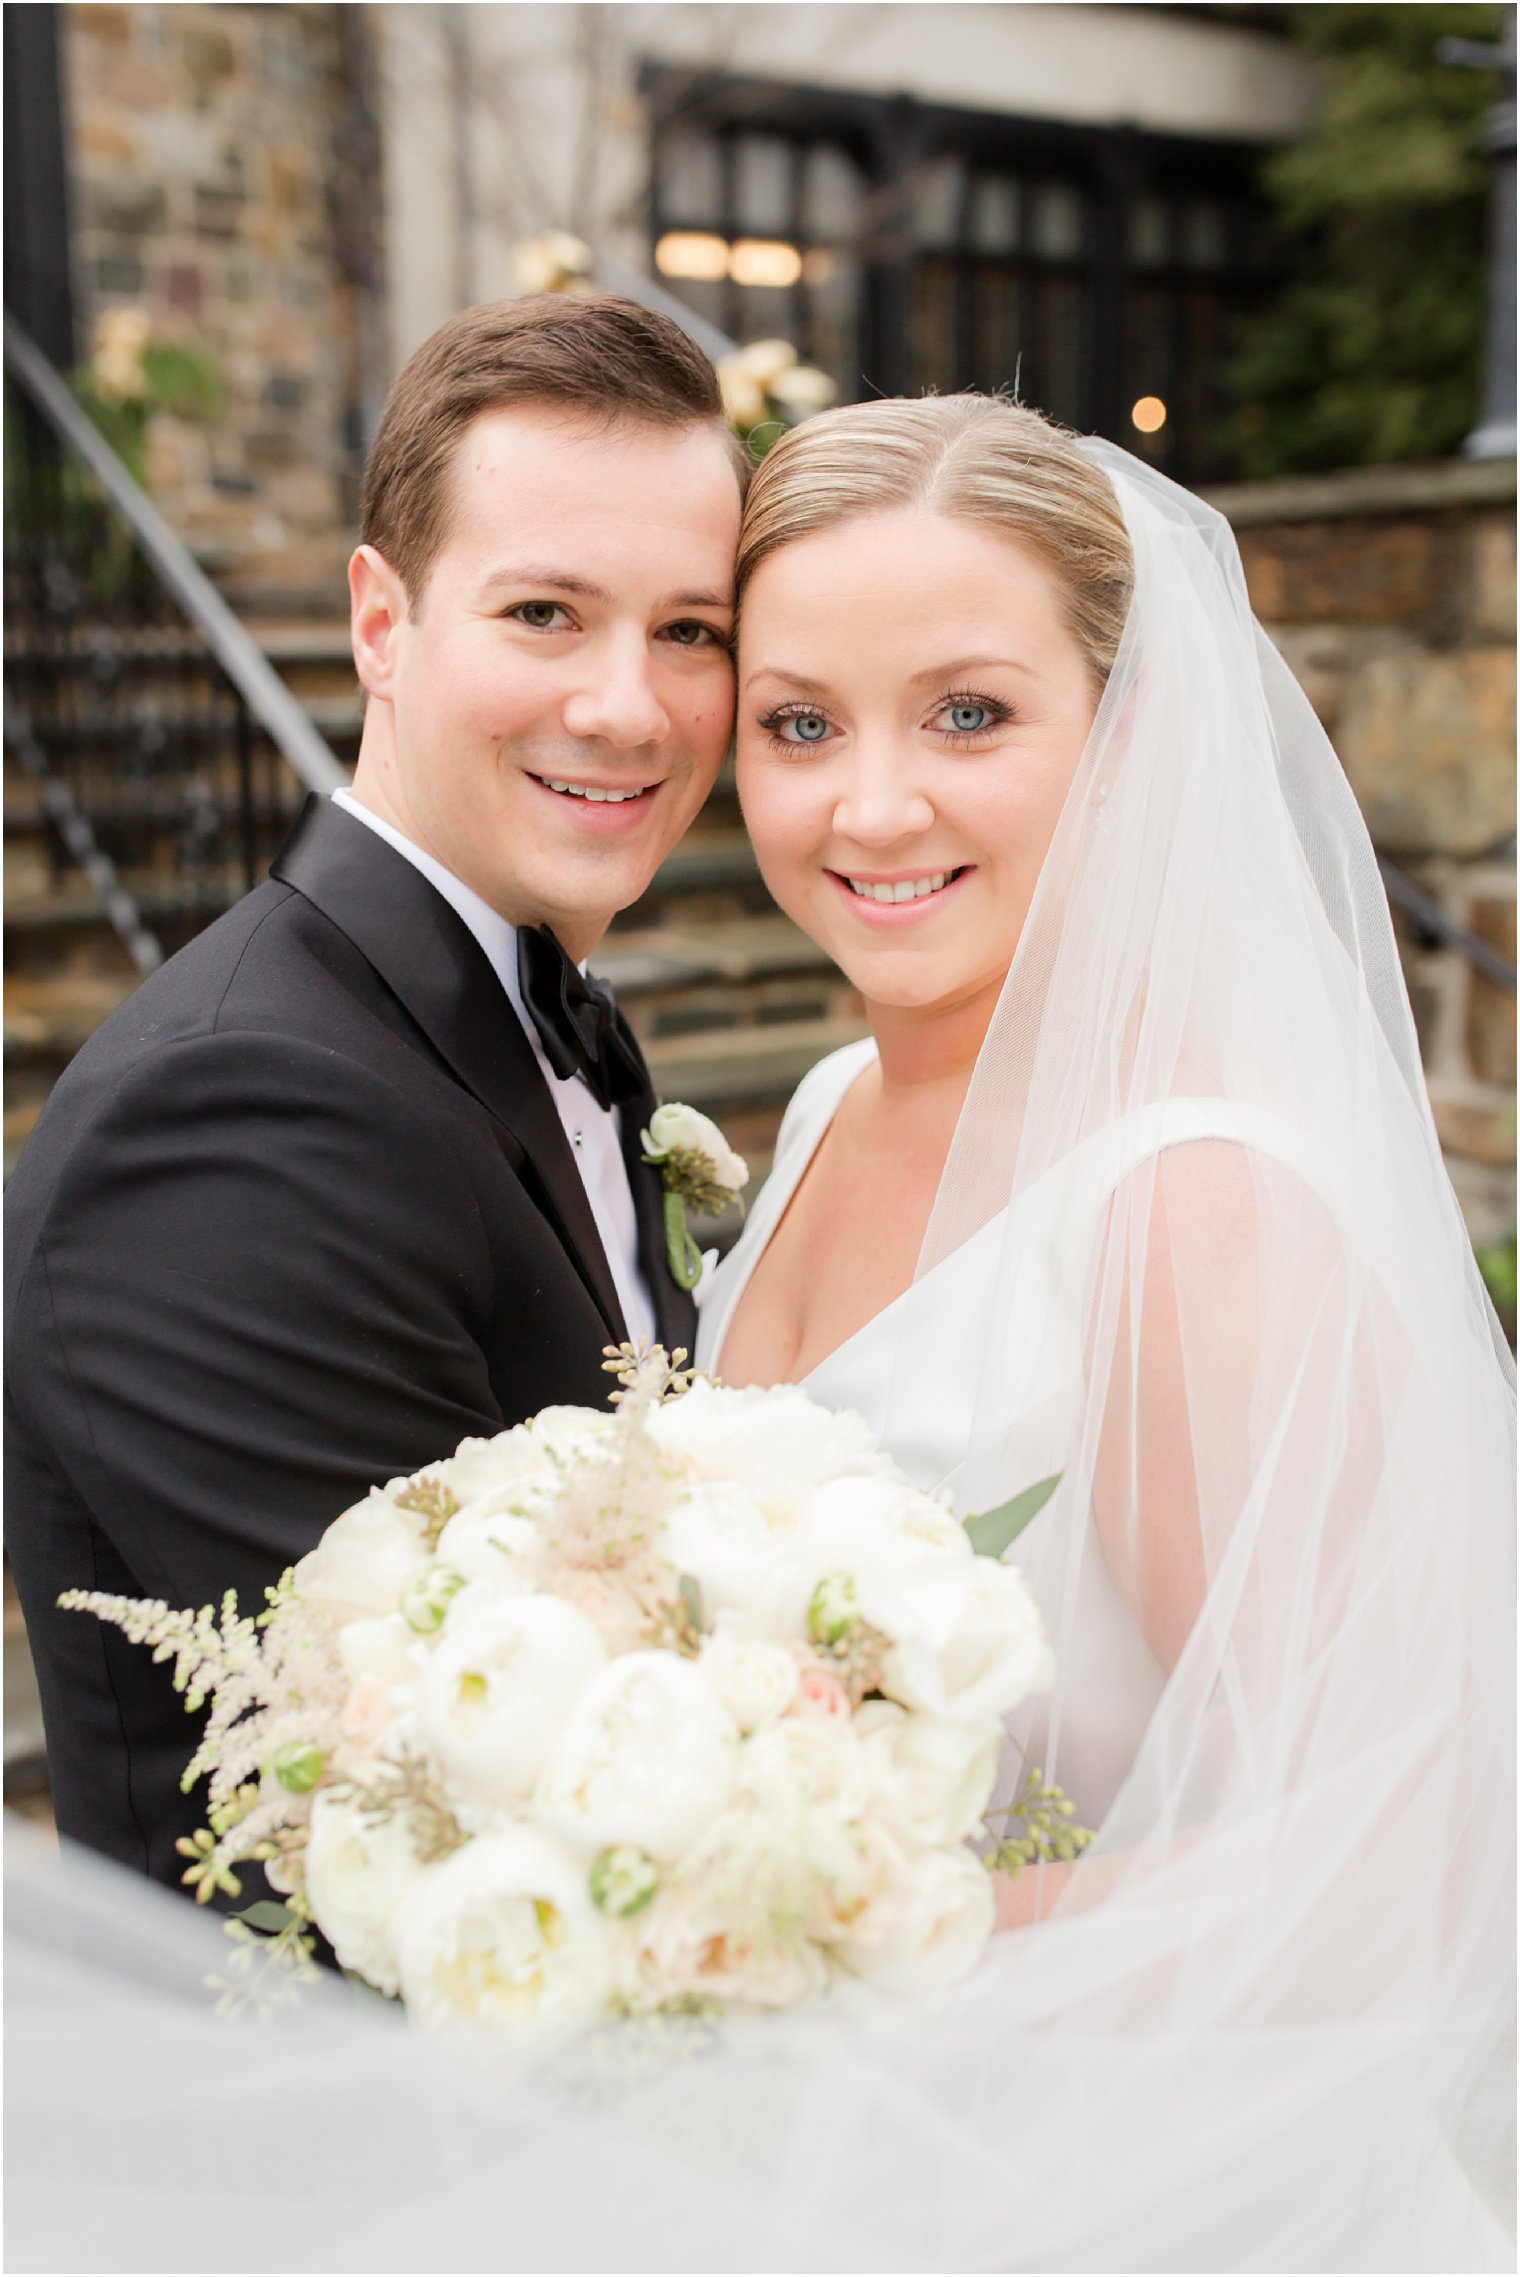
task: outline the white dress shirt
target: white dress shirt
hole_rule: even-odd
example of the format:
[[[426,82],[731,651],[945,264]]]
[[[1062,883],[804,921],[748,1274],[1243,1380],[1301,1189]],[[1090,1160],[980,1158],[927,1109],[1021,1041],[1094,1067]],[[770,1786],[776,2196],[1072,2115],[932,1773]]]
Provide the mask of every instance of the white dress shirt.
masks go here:
[[[516,929],[455,875],[342,788],[331,793],[334,802],[380,836],[426,877],[466,924],[489,960],[523,1029],[570,1142],[622,1308],[629,1338],[655,1339],[657,1332],[649,1291],[638,1260],[636,1217],[621,1145],[619,1109],[603,1109],[580,1074],[561,1079],[548,1064],[539,1035],[523,1003],[519,980]]]

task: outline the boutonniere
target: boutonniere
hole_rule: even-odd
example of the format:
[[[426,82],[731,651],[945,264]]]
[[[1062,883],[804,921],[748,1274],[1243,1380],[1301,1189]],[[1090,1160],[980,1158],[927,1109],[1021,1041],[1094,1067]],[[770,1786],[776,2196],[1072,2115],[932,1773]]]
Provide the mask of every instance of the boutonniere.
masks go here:
[[[664,1189],[664,1219],[669,1269],[679,1288],[693,1290],[702,1274],[702,1259],[687,1225],[687,1208],[701,1215],[719,1215],[736,1199],[748,1180],[748,1164],[730,1148],[719,1127],[698,1111],[680,1102],[659,1106],[641,1137],[644,1148],[643,1160],[660,1170]]]

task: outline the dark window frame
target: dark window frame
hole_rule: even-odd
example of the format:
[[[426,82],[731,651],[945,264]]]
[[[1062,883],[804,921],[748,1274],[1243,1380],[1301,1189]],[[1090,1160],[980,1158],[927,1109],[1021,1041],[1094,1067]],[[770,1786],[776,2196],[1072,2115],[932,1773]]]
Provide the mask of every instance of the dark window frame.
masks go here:
[[[977,272],[999,271],[1004,285],[1017,278],[1021,332],[1037,329],[1038,298],[1048,285],[1075,276],[1082,294],[1074,400],[1060,407],[1073,424],[1151,454],[1184,482],[1218,479],[1230,471],[1222,437],[1228,335],[1280,280],[1283,260],[1270,241],[1267,205],[1256,186],[1257,168],[1272,144],[1009,114],[646,63],[638,81],[648,108],[651,156],[646,221],[650,251],[668,229],[701,227],[695,216],[671,212],[663,194],[661,150],[676,135],[710,136],[723,154],[723,210],[707,218],[715,234],[734,235],[734,144],[749,132],[793,143],[793,221],[805,150],[829,142],[847,152],[861,174],[869,216],[863,243],[857,395],[917,393],[924,380],[912,353],[914,305],[929,263],[949,264],[954,385],[977,384],[974,332]],[[968,210],[972,179],[979,171],[1029,186],[1053,180],[1077,185],[1083,200],[1083,245],[1070,260],[981,254],[971,245]],[[964,162],[960,243],[944,253],[916,242],[906,189],[920,166],[946,154]],[[1188,262],[1177,239],[1184,200],[1220,206],[1225,214],[1225,262],[1211,273]],[[1147,267],[1135,259],[1128,239],[1136,206],[1150,196],[1170,202],[1172,239],[1167,260]],[[1164,388],[1139,376],[1136,347],[1146,295],[1165,311]],[[1163,442],[1149,448],[1130,423],[1130,404],[1144,392],[1162,393],[1178,414]],[[791,287],[789,336],[808,353],[806,287]],[[1219,338],[1210,368],[1200,368],[1187,339],[1190,325]],[[742,288],[729,283],[719,298],[724,329],[736,332]]]

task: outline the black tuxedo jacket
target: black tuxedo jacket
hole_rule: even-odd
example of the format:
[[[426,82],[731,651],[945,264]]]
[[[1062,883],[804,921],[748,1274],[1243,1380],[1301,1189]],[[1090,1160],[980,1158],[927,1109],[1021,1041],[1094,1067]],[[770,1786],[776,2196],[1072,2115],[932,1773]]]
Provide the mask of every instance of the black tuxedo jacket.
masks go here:
[[[197,1607],[236,1587],[244,1612],[368,1485],[403,1474],[553,1403],[605,1404],[604,1347],[626,1335],[615,1288],[569,1143],[526,1037],[484,953],[457,914],[414,867],[359,820],[312,798],[268,880],[142,984],[69,1065],[28,1143],[7,1194],[7,1540],[36,1661],[60,1831],[161,1879],[179,1881],[174,1841],[202,1820],[203,1800],[177,1787],[197,1731],[151,1655],[87,1615],[56,1610],[60,1590],[92,1587]],[[622,1111],[645,1272],[666,1343],[691,1346],[695,1313],[665,1267],[659,1177],[638,1159],[653,1096]]]

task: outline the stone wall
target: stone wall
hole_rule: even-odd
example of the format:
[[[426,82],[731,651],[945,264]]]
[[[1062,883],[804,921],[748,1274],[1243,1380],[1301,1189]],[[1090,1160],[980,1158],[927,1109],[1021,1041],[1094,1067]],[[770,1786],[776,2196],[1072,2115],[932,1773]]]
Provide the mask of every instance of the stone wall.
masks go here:
[[[342,170],[354,151],[352,74],[345,66],[342,9],[313,5],[176,5],[74,5],[64,11],[75,302],[81,356],[103,310],[144,307],[160,333],[211,352],[226,382],[227,410],[214,424],[158,416],[151,427],[149,478],[158,503],[204,562],[238,593],[339,589],[354,516],[358,334],[347,226],[354,194]]]
[[[1516,954],[1515,785],[1515,463],[1508,461],[1371,469],[1220,490],[1211,494],[1237,531],[1255,609],[1304,687],[1334,742],[1379,852],[1513,966]],[[1497,1241],[1515,1227],[1515,998],[1401,915],[1395,917],[1435,1115],[1455,1185],[1477,1242]]]

